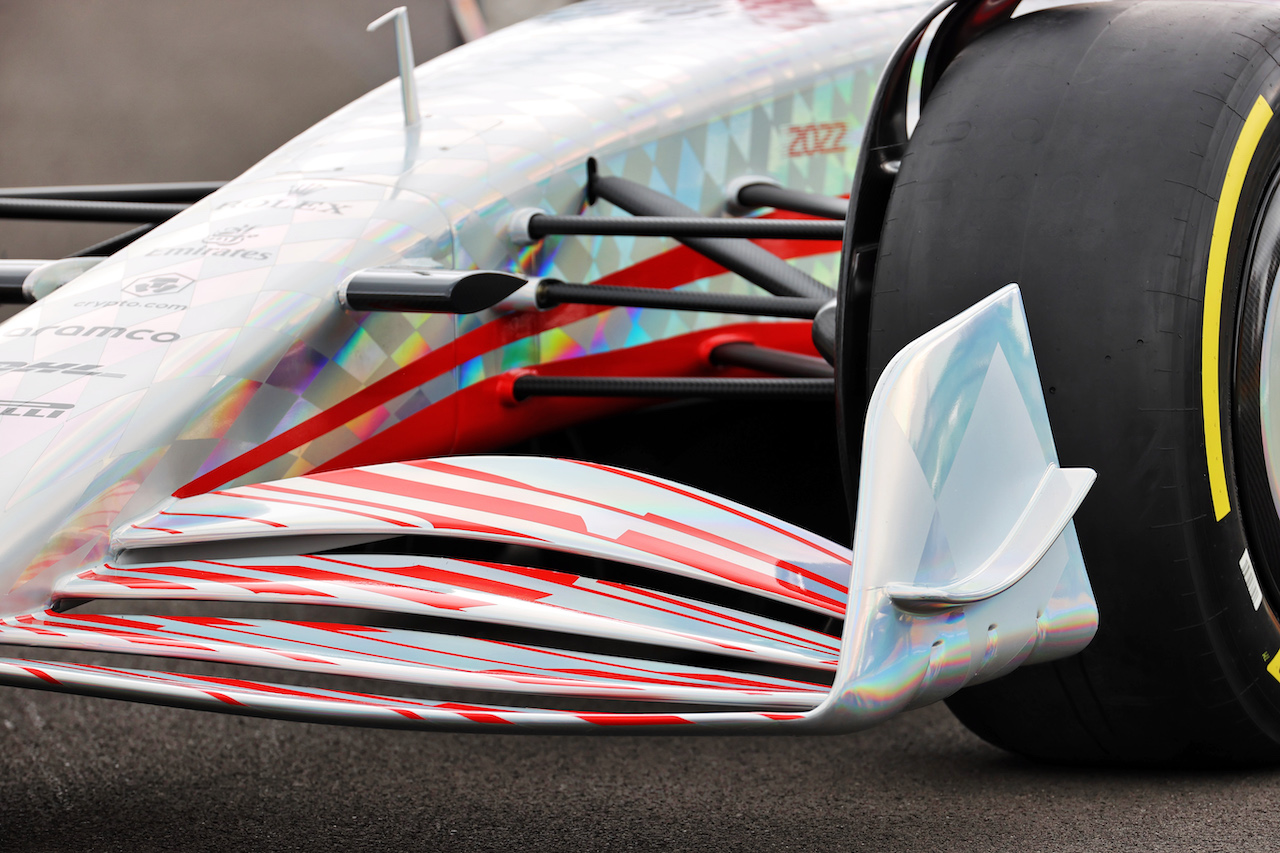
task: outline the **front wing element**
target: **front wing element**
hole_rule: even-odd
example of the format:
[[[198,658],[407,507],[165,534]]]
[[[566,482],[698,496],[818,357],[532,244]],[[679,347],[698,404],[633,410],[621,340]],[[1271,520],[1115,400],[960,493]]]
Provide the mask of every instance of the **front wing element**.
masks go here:
[[[723,498],[646,475],[584,462],[532,457],[474,456],[352,468],[173,500],[156,513],[116,532],[110,559],[59,579],[47,609],[0,618],[0,642],[12,645],[187,660],[183,673],[50,660],[0,658],[0,683],[271,717],[402,728],[540,732],[837,732],[857,729],[1027,663],[1074,653],[1092,638],[1097,615],[1070,517],[1094,479],[1091,470],[1059,470],[1018,292],[1011,285],[902,350],[876,386],[867,419],[853,551]],[[272,681],[270,670],[291,670],[289,685]],[[228,677],[225,664],[253,668]],[[193,671],[210,662],[221,665],[216,673]],[[325,682],[298,684],[298,673]]]

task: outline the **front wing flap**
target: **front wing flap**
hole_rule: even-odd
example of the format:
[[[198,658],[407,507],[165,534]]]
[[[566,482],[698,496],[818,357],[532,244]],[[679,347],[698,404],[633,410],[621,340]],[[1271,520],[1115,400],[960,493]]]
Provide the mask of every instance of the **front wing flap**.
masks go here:
[[[110,559],[59,579],[47,609],[0,618],[0,643],[31,647],[223,664],[214,674],[57,660],[0,658],[0,683],[261,716],[374,726],[450,730],[545,732],[830,732],[855,730],[1026,663],[1071,654],[1086,645],[1096,628],[1096,611],[1070,517],[1093,481],[1091,470],[1058,468],[1018,290],[1011,285],[902,350],[878,384],[868,412],[853,550],[738,504],[648,475],[578,461],[510,456],[456,457],[346,469],[174,499],[156,513],[115,532]],[[280,669],[321,683],[277,683],[269,674]],[[245,668],[243,677],[226,677],[225,665]]]

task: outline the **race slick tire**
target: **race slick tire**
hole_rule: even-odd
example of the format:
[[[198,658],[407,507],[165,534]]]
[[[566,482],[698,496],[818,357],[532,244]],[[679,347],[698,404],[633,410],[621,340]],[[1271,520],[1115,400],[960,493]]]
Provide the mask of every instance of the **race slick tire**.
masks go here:
[[[902,345],[1012,281],[1021,285],[1061,465],[1095,467],[1098,482],[1075,518],[1085,561],[1099,605],[1099,632],[1085,653],[966,689],[948,701],[958,718],[987,741],[1027,756],[1059,762],[1238,767],[1280,760],[1280,521],[1274,487],[1280,462],[1280,394],[1268,409],[1272,359],[1280,371],[1280,329],[1271,289],[1280,263],[1280,120],[1271,120],[1280,100],[1280,8],[1252,3],[1145,0],[1052,9],[1015,19],[968,46],[945,72],[925,106],[897,177],[878,253],[870,324],[869,373],[872,381]]]

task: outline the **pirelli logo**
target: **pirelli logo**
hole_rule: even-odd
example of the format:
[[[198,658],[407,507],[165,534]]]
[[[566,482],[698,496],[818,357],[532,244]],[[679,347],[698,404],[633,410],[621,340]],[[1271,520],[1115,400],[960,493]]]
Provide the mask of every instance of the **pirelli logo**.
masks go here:
[[[35,402],[27,401],[16,401],[0,400],[0,416],[23,417],[53,419],[62,416],[65,412],[74,408],[73,404]]]

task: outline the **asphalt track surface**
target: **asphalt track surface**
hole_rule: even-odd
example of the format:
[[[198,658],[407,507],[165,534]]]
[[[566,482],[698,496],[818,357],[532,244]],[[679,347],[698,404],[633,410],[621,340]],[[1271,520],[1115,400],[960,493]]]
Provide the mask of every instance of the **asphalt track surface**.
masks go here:
[[[835,738],[606,739],[431,735],[292,724],[0,688],[0,850],[540,850],[1266,850],[1280,831],[1280,772],[1215,773],[1109,772],[1038,766],[1007,755],[969,735],[942,706],[912,712],[867,733]],[[162,2],[158,0],[5,0],[0,12],[0,186],[229,178],[293,134],[395,73],[387,39],[364,34],[362,26],[392,5],[388,0]],[[112,226],[0,223],[0,256],[55,257],[116,233]],[[418,55],[424,59],[456,38],[440,5],[411,4]]]

